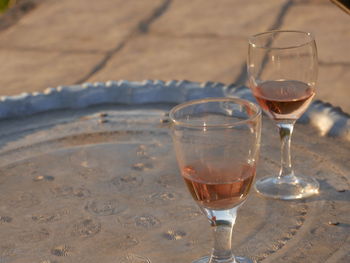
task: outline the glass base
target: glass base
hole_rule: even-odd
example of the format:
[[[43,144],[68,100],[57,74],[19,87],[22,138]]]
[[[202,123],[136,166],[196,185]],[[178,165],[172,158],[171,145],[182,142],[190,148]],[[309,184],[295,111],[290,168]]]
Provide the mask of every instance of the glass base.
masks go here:
[[[316,179],[306,176],[300,175],[296,175],[292,174],[280,178],[276,177],[269,177],[263,178],[259,180],[255,183],[255,188],[258,193],[266,197],[284,200],[289,200],[302,199],[319,193],[319,184]]]
[[[225,263],[254,263],[251,259],[243,257],[235,257],[235,260],[231,262],[222,262]],[[209,263],[210,257],[208,256],[201,258],[192,262],[193,263]]]

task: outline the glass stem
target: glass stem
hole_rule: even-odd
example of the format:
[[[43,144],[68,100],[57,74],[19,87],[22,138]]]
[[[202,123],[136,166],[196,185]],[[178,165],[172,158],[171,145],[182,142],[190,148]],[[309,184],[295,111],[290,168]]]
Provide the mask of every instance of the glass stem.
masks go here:
[[[235,223],[237,215],[237,210],[239,206],[228,210],[221,210],[223,211],[215,210],[209,210],[205,209],[208,217],[210,221],[213,228],[214,240],[214,244],[211,257],[208,263],[236,263],[235,258],[232,251],[232,233],[233,227]]]
[[[295,122],[296,121],[292,121],[290,122],[278,122],[277,124],[279,131],[281,142],[281,167],[278,178],[280,179],[285,176],[290,175],[294,176],[293,168],[292,170],[291,155],[291,138]]]

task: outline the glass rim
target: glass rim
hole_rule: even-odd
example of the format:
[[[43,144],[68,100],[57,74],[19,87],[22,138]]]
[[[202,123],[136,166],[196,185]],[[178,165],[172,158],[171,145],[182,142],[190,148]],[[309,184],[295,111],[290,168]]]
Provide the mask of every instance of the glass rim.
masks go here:
[[[249,44],[256,48],[267,49],[271,49],[280,50],[296,48],[304,46],[309,44],[310,43],[315,41],[314,35],[310,32],[303,31],[299,30],[272,30],[268,31],[252,35],[248,39]],[[292,45],[284,47],[268,47],[265,45],[256,45],[258,44],[254,43],[254,39],[256,39],[261,36],[266,35],[273,34],[275,33],[298,33],[308,37],[307,38],[304,42],[297,45]]]
[[[176,126],[188,128],[196,128],[200,129],[207,128],[205,129],[212,128],[230,128],[254,121],[256,119],[262,114],[261,108],[256,104],[247,100],[239,98],[221,97],[213,98],[198,99],[184,102],[172,108],[169,113],[169,117],[172,123]],[[249,107],[255,111],[253,115],[244,120],[228,122],[221,124],[210,124],[208,125],[204,123],[200,124],[195,124],[179,120],[174,116],[176,112],[191,105],[207,103],[208,102],[233,102],[240,105]]]

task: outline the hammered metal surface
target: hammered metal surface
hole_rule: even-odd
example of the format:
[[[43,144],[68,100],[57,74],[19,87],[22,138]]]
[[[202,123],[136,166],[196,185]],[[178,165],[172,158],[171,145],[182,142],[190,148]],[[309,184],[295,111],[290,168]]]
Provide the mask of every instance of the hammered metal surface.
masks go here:
[[[210,252],[212,238],[209,224],[194,203],[179,175],[171,141],[166,124],[160,121],[172,105],[124,106],[108,105],[77,110],[60,111],[38,114],[23,118],[4,120],[0,122],[0,263],[15,263],[33,262],[46,263],[81,262],[130,263],[168,263],[189,262]],[[260,262],[350,262],[349,173],[349,143],[340,140],[316,136],[315,129],[307,125],[297,125],[293,143],[294,162],[297,170],[315,177],[321,182],[321,195],[306,200],[289,202],[264,199],[252,191],[250,196],[239,212],[233,236],[234,251],[238,255],[247,255]],[[270,120],[264,119],[261,155],[257,177],[277,172],[279,164],[279,144],[276,131]]]

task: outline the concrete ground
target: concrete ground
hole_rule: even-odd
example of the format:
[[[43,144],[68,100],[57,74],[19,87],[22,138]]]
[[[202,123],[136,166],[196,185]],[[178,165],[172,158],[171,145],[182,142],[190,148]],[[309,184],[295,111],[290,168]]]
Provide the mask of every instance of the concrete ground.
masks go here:
[[[19,5],[0,17],[0,95],[10,95],[26,92],[42,91],[46,88],[80,83],[123,79],[139,81],[146,79],[205,81],[242,84],[246,83],[246,74],[245,65],[247,49],[247,37],[252,34],[273,29],[294,29],[313,32],[316,38],[319,54],[319,79],[317,89],[317,98],[341,107],[350,114],[350,26],[350,16],[333,4],[328,0],[222,0],[218,1],[208,0],[79,0],[22,0]]]

